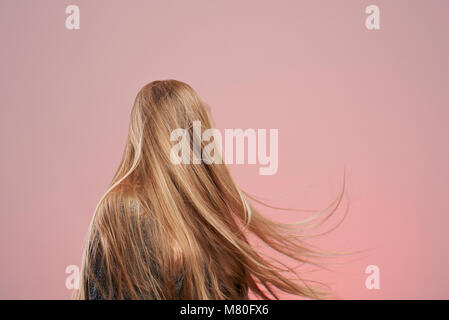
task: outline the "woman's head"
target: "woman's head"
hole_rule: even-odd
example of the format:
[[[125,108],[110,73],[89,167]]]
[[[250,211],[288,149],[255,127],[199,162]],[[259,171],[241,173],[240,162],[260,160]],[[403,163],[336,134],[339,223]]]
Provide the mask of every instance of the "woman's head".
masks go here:
[[[141,89],[137,95],[131,114],[129,137],[129,142],[134,150],[143,152],[147,151],[160,152],[162,156],[167,156],[171,148],[170,135],[172,131],[178,128],[191,128],[193,121],[200,121],[206,127],[213,126],[204,103],[193,89],[188,84],[174,80],[166,80],[164,81],[155,81],[148,84]]]
[[[132,109],[128,136],[122,160],[109,188],[99,202],[93,217],[84,254],[80,290],[74,295],[79,298],[87,298],[88,282],[95,282],[105,298],[194,299],[247,299],[249,291],[262,298],[277,297],[276,290],[307,297],[318,297],[317,292],[299,279],[291,280],[280,267],[264,258],[248,241],[247,235],[252,234],[272,249],[297,261],[308,263],[317,254],[297,237],[287,234],[289,227],[272,221],[263,216],[249,204],[243,192],[237,187],[225,164],[199,162],[175,163],[170,158],[173,142],[170,133],[179,128],[187,129],[194,138],[192,127],[194,121],[200,121],[204,129],[213,128],[213,123],[205,104],[189,85],[176,80],[152,81],[139,91]],[[174,280],[183,273],[182,292],[177,291]],[[105,275],[105,281],[98,281],[95,270],[101,267]],[[189,144],[191,157],[195,153],[193,144]],[[289,269],[290,274],[298,275],[293,269]],[[341,201],[341,194],[333,211]]]

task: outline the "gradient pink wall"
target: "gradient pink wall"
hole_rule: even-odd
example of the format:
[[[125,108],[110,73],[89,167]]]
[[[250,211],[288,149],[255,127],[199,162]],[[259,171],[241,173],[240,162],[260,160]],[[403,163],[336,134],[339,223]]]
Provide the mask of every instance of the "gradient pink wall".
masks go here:
[[[92,212],[118,165],[126,137],[129,113],[135,94],[145,83],[157,79],[175,78],[190,83],[211,106],[219,128],[279,128],[279,170],[275,176],[258,176],[258,165],[234,166],[230,169],[244,190],[282,206],[320,208],[327,205],[340,191],[344,165],[347,169],[347,192],[345,203],[350,203],[349,214],[342,226],[318,242],[323,247],[336,250],[372,249],[368,252],[352,258],[326,277],[342,299],[449,298],[449,234],[449,143],[449,84],[448,1],[315,1],[208,1],[204,0],[172,1],[1,1],[0,5],[0,72],[1,133],[0,298],[69,298],[70,292],[65,288],[66,265],[80,265],[81,250]],[[380,6],[381,30],[371,32],[365,28],[365,7],[371,4]],[[65,6],[77,4],[81,11],[81,30],[70,31],[65,28]],[[364,268],[371,264],[379,265],[381,273],[381,290],[366,290]],[[282,219],[281,213],[268,212],[272,217]]]

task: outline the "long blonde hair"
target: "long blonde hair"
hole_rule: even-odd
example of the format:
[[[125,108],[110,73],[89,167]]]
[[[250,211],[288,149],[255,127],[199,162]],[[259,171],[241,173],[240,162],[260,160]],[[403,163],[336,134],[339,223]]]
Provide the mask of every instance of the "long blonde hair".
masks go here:
[[[142,88],[137,95],[131,114],[128,138],[122,160],[110,186],[97,205],[89,230],[83,256],[79,290],[74,291],[74,299],[89,299],[89,283],[95,283],[105,299],[219,299],[248,299],[249,292],[262,299],[277,299],[280,292],[311,298],[321,298],[320,291],[300,277],[300,272],[293,268],[280,266],[257,250],[248,240],[249,233],[275,251],[300,263],[311,264],[321,255],[305,242],[301,234],[295,234],[292,225],[272,221],[259,213],[247,198],[257,201],[239,189],[224,164],[173,164],[170,160],[171,141],[170,132],[177,128],[187,128],[191,131],[193,121],[200,121],[205,128],[213,128],[212,119],[204,103],[197,94],[188,84],[175,80],[153,81]],[[183,276],[181,293],[175,286],[175,280],[181,272]],[[331,214],[341,202],[342,192],[330,208]],[[97,269],[103,269],[104,279],[99,282]]]

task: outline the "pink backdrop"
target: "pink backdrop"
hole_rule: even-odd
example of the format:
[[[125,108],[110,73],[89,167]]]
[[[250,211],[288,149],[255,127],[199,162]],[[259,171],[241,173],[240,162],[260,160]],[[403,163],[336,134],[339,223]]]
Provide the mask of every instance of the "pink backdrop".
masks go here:
[[[184,1],[47,1],[1,0],[0,5],[0,73],[1,133],[0,298],[69,298],[71,292],[65,287],[66,265],[80,265],[81,250],[92,212],[110,180],[119,162],[127,132],[129,112],[136,93],[145,83],[157,79],[175,78],[190,83],[210,105],[219,128],[279,128],[279,170],[275,176],[259,176],[257,165],[232,166],[232,173],[244,189],[277,205],[322,209],[339,193],[345,164],[347,169],[347,192],[344,203],[350,202],[350,212],[342,226],[318,242],[323,247],[336,250],[372,249],[362,255],[354,256],[325,277],[342,299],[449,298],[448,201],[449,162],[448,59],[449,1],[360,1],[259,1],[192,0]],[[65,28],[65,7],[70,4],[78,5],[81,12],[81,29],[72,31]],[[371,4],[379,5],[381,30],[370,31],[365,28],[365,7]],[[380,267],[380,290],[368,290],[365,286],[365,267],[372,264]],[[285,213],[266,212],[275,219]]]

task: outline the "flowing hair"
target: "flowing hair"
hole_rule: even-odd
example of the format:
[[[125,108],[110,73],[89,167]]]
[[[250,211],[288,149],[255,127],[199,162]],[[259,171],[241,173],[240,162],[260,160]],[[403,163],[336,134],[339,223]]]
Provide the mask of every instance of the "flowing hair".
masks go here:
[[[93,284],[105,299],[247,299],[250,292],[260,299],[278,299],[279,292],[310,298],[321,298],[323,293],[308,281],[301,278],[300,271],[270,259],[247,240],[250,234],[276,252],[304,265],[317,265],[317,259],[322,255],[304,240],[304,236],[295,229],[299,225],[272,221],[262,215],[247,199],[262,203],[240,190],[231,176],[226,165],[216,163],[174,164],[169,157],[173,144],[170,135],[175,128],[186,128],[193,137],[192,121],[200,121],[204,129],[213,128],[213,121],[205,104],[188,84],[175,80],[153,81],[142,88],[137,95],[132,109],[128,137],[122,160],[109,188],[100,200],[95,210],[89,229],[83,255],[79,287],[73,294],[74,299],[89,299],[89,289]],[[319,217],[326,219],[336,210],[343,196],[343,190],[334,202],[326,210],[319,211],[311,218],[301,222],[301,226],[312,223]],[[176,286],[176,280],[182,279],[181,289]]]

